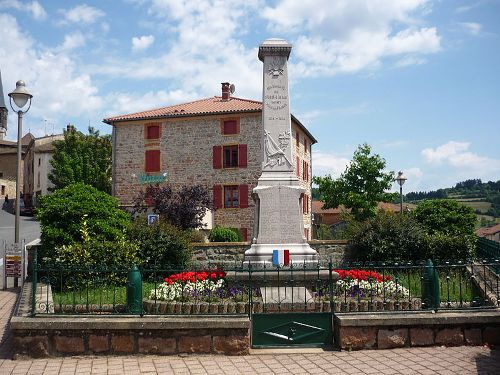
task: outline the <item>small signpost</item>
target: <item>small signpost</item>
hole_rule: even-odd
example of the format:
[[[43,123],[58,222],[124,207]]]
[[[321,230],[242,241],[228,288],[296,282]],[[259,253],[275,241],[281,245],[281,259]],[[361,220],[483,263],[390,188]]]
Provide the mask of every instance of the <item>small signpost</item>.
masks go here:
[[[21,244],[17,243],[13,243],[11,244],[6,244],[5,252],[4,273],[4,277],[3,288],[6,289],[7,285],[7,277],[14,277],[14,286],[18,286],[18,280],[23,277],[22,256],[22,251]]]
[[[157,214],[148,214],[147,218],[148,222],[148,225],[152,225],[157,221],[159,220],[159,215]]]

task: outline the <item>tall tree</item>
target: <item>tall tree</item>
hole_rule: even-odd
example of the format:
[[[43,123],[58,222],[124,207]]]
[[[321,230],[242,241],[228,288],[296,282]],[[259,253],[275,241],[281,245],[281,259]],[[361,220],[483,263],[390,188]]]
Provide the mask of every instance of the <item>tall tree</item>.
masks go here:
[[[51,163],[53,170],[49,175],[49,179],[54,185],[52,191],[62,188],[74,183],[80,182],[94,187],[99,190],[107,193],[111,193],[111,135],[100,136],[99,131],[90,126],[88,129],[88,135],[82,133],[71,127],[64,132],[64,140],[54,142],[54,153]]]
[[[313,181],[317,184],[321,198],[324,202],[323,208],[335,208],[341,205],[351,209],[351,213],[356,220],[363,220],[375,216],[378,202],[391,202],[397,197],[397,193],[387,193],[391,186],[394,180],[394,172],[383,172],[387,162],[377,154],[372,155],[370,146],[366,143],[359,146],[354,153],[352,161],[338,179],[334,179],[329,175],[322,177],[314,177]]]

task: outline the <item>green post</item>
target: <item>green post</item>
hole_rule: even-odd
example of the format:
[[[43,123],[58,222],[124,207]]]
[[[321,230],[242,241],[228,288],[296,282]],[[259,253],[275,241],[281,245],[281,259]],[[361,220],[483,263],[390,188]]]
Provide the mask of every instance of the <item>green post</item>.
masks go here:
[[[31,299],[32,297],[31,304],[31,315],[33,318],[36,314],[36,304],[37,282],[37,266],[38,268],[37,261],[37,248],[35,248],[32,254],[33,258],[32,259],[32,294]]]
[[[424,269],[422,292],[422,308],[427,309],[438,310],[440,303],[440,294],[439,277],[438,273],[433,264],[429,258]]]
[[[128,273],[127,290],[126,292],[127,296],[127,309],[129,313],[134,314],[141,314],[141,316],[143,312],[142,297],[142,277],[140,271],[135,264]]]

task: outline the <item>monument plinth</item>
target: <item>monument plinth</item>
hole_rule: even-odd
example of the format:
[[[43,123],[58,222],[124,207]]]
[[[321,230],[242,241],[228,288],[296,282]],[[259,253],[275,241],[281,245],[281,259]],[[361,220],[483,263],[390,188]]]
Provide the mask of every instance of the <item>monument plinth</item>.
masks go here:
[[[263,102],[262,117],[263,129],[262,148],[263,152],[262,167],[262,174],[258,180],[257,187],[253,189],[253,195],[256,205],[256,213],[253,242],[251,248],[245,252],[245,263],[254,266],[272,265],[273,254],[274,250],[282,251],[287,250],[288,263],[304,265],[311,267],[317,265],[317,252],[309,246],[304,235],[303,215],[301,202],[305,190],[300,186],[299,181],[294,172],[291,136],[291,125],[287,63],[292,47],[287,41],[279,39],[270,39],[263,42],[259,47],[258,57],[263,63]]]

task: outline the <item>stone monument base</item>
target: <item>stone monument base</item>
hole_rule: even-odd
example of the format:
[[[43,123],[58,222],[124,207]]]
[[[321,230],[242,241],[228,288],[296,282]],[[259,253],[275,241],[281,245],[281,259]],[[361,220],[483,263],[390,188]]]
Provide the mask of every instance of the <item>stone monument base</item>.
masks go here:
[[[294,243],[290,244],[252,244],[250,249],[245,251],[244,265],[247,266],[252,265],[252,268],[270,268],[274,267],[272,262],[273,254],[273,250],[290,250],[289,263],[288,268],[291,264],[295,268],[316,268],[318,264],[318,255],[316,251],[310,247],[308,243]],[[288,266],[281,266],[285,268]]]

